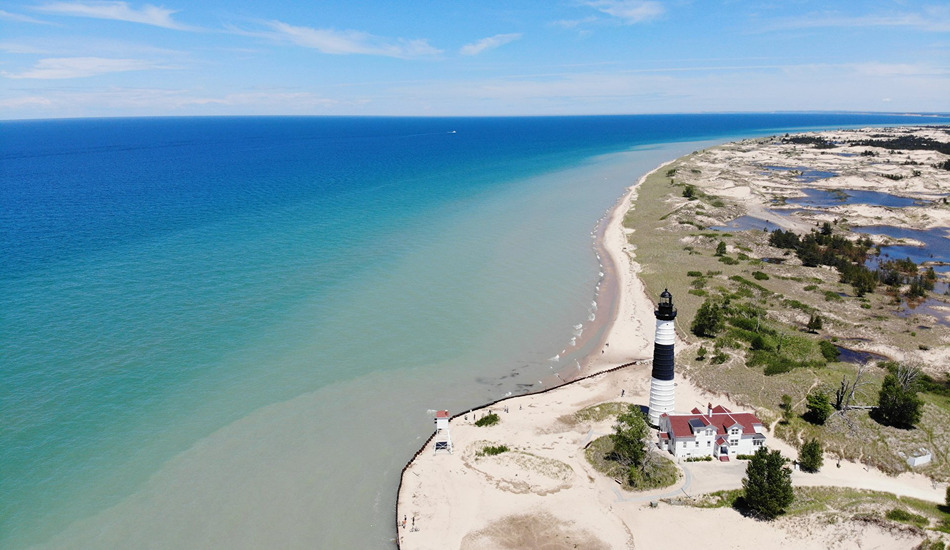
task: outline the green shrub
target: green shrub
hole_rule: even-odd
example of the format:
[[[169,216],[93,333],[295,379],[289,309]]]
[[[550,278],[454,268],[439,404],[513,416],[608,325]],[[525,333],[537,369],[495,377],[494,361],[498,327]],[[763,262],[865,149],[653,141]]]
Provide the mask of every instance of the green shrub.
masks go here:
[[[832,413],[834,409],[830,402],[829,396],[823,392],[819,391],[813,391],[807,395],[807,411],[804,417],[807,421],[817,425],[823,425],[827,419]]]
[[[761,271],[754,271],[752,274],[753,278],[757,280],[768,280],[770,279],[769,275]]]
[[[697,312],[691,325],[691,331],[696,335],[702,337],[713,337],[724,328],[724,315],[722,307],[717,302],[707,299],[700,307]]]
[[[770,351],[774,350],[774,345],[771,340],[767,338],[760,334],[755,334],[750,342],[750,346],[752,350],[761,350]]]
[[[836,302],[844,300],[839,294],[833,291],[826,291],[824,294],[825,300],[827,301]]]
[[[485,427],[494,425],[500,422],[500,416],[496,413],[491,413],[481,418],[475,422],[475,425],[479,427]]]
[[[799,464],[802,470],[806,472],[816,473],[820,470],[823,464],[823,449],[821,444],[817,439],[813,438],[804,443],[801,448],[799,454]]]
[[[767,364],[763,372],[767,376],[771,376],[785,373],[789,372],[793,369],[794,365],[787,361],[779,361]]]
[[[703,272],[699,271],[692,271],[692,270],[687,272],[687,276],[690,277],[701,277]]]
[[[782,301],[783,306],[795,309],[798,309],[806,313],[810,313],[814,311],[813,307],[794,299],[786,299]]]
[[[929,520],[927,517],[917,514],[898,508],[893,508],[886,513],[887,519],[900,522],[915,524],[921,526],[929,525]]]
[[[813,291],[818,289],[819,288],[818,285],[812,284],[804,287],[804,290],[807,291]]]
[[[729,279],[739,283],[744,286],[750,287],[759,291],[766,294],[770,294],[770,291],[766,288],[739,275],[732,275]]]
[[[882,424],[904,429],[910,429],[921,419],[923,402],[917,395],[915,386],[902,384],[897,375],[893,374],[887,374],[884,379],[879,395],[878,407],[872,412],[872,417]]]
[[[819,347],[822,355],[827,361],[832,362],[837,361],[840,355],[840,351],[835,345],[830,342],[826,340],[819,341]]]
[[[740,262],[739,261],[735,259],[728,256],[720,256],[719,261],[727,265],[736,265]]]
[[[482,450],[482,456],[492,456],[501,454],[510,450],[506,445],[499,445],[497,446],[485,446]]]

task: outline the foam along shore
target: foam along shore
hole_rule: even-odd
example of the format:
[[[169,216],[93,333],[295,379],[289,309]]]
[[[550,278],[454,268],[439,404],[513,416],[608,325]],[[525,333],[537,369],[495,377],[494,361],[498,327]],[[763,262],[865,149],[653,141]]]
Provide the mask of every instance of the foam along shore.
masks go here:
[[[636,548],[641,549],[683,547],[727,530],[731,547],[823,548],[911,547],[923,538],[910,532],[844,521],[833,525],[796,517],[769,523],[748,519],[731,509],[705,510],[661,503],[654,509],[650,501],[740,487],[746,462],[681,464],[681,479],[672,487],[644,493],[627,493],[613,480],[593,470],[585,458],[585,447],[594,439],[612,432],[613,417],[590,423],[578,420],[573,414],[586,407],[606,402],[648,404],[651,360],[643,360],[624,368],[602,372],[632,359],[651,357],[654,324],[653,305],[637,275],[640,269],[622,223],[638,193],[635,185],[615,206],[604,234],[604,247],[618,267],[619,304],[602,353],[585,368],[589,376],[543,393],[514,397],[453,419],[449,425],[455,452],[435,454],[431,440],[404,471],[398,497],[396,522],[400,547],[405,550],[437,548]],[[830,485],[878,490],[940,502],[945,488],[934,486],[927,478],[909,473],[892,478],[858,464],[842,463],[840,468],[828,468],[820,474],[793,473],[794,485]],[[676,386],[676,410],[687,410],[714,402],[739,412],[742,408],[723,395],[710,395],[680,376]],[[499,414],[501,421],[492,427],[477,427],[474,421],[490,413]],[[793,458],[797,452],[771,436],[767,444]],[[483,453],[484,447],[506,445],[510,450],[490,457]]]

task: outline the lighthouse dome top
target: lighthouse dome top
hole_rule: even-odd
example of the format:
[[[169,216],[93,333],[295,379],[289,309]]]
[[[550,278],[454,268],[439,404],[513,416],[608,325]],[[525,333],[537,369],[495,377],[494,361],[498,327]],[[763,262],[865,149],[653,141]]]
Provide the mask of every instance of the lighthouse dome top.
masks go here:
[[[671,320],[675,319],[677,311],[673,305],[672,295],[666,288],[660,296],[663,301],[659,302],[657,309],[655,311],[655,315],[658,320]]]

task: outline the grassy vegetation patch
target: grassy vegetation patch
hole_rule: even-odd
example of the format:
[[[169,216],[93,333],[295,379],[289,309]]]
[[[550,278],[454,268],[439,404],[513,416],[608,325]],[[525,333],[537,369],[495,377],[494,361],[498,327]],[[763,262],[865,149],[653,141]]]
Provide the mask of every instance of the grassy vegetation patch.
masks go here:
[[[912,524],[923,527],[929,524],[929,518],[922,515],[913,513],[901,508],[893,508],[885,514],[885,518],[895,521]]]
[[[493,456],[501,454],[509,451],[510,449],[505,445],[498,445],[496,446],[486,446],[476,455],[481,456]]]
[[[796,299],[786,299],[782,301],[782,305],[786,307],[799,310],[811,314],[817,309]]]
[[[740,275],[732,275],[729,279],[733,281],[737,282],[741,285],[747,286],[756,290],[764,294],[771,294],[771,291],[759,284],[749,280],[745,278]],[[759,280],[764,280],[768,279],[767,274],[764,279]],[[754,272],[757,273],[762,273],[760,272]],[[760,277],[755,277],[758,279]]]
[[[610,419],[616,418],[621,413],[626,412],[629,404],[617,402],[607,402],[584,408],[574,413],[574,419],[581,423],[595,423]]]
[[[496,413],[491,413],[481,418],[475,422],[475,425],[479,427],[485,427],[492,426],[500,422],[500,416]]]
[[[820,513],[832,513],[849,518],[874,516],[879,518],[882,509],[889,509],[882,516],[887,519],[920,527],[942,531],[946,521],[950,521],[950,509],[927,501],[906,497],[899,497],[894,494],[860,489],[833,487],[794,487],[795,498],[787,510],[787,516],[799,516]],[[744,490],[740,489],[718,491],[688,499],[679,498],[670,500],[698,508],[741,508]]]
[[[612,435],[606,435],[593,440],[586,449],[585,454],[587,460],[597,471],[620,482],[622,488],[629,491],[642,491],[666,487],[675,484],[681,475],[674,462],[663,454],[656,452],[650,452],[650,459],[647,465],[639,475],[631,475],[627,467],[611,458],[614,447]]]

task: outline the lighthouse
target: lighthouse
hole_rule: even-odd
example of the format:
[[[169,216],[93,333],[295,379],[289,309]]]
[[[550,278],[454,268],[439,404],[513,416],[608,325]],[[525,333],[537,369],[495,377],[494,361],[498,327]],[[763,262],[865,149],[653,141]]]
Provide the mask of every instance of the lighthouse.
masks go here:
[[[660,416],[665,413],[672,413],[674,409],[675,394],[674,373],[674,353],[675,333],[674,322],[677,312],[673,305],[671,293],[666,288],[660,296],[661,301],[655,311],[656,325],[653,365],[649,407],[649,423],[654,426],[658,425]]]

